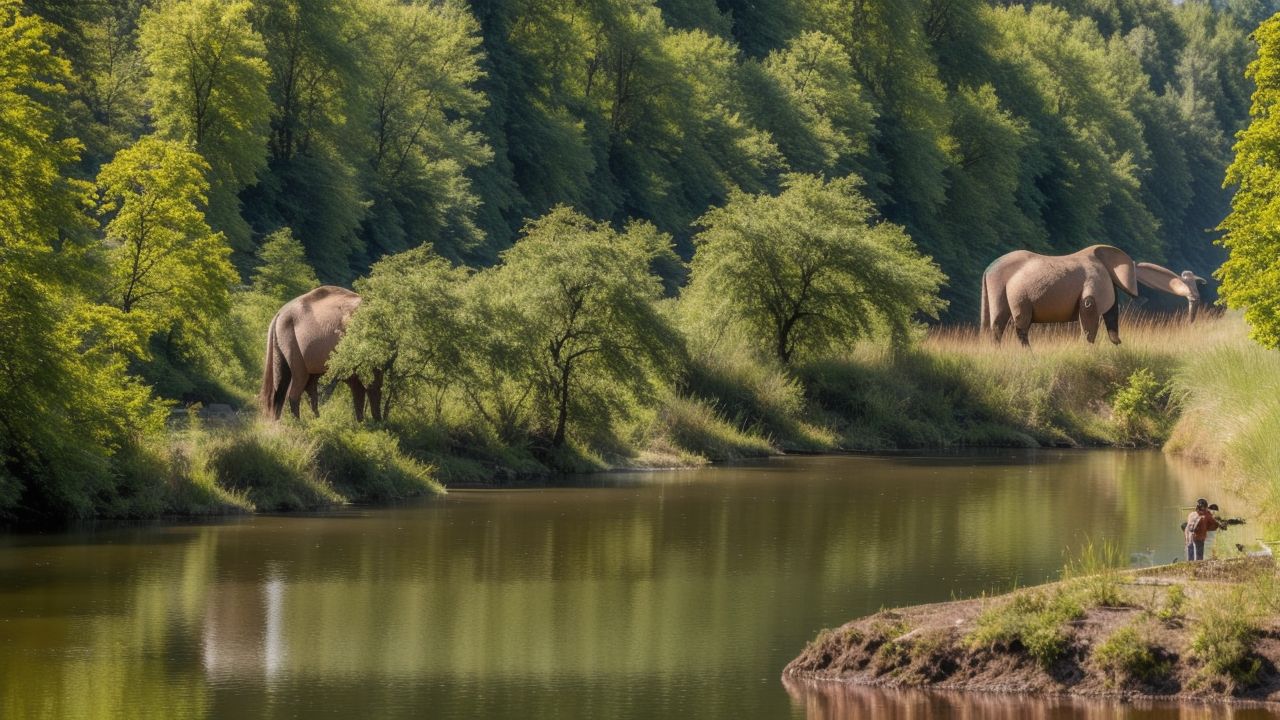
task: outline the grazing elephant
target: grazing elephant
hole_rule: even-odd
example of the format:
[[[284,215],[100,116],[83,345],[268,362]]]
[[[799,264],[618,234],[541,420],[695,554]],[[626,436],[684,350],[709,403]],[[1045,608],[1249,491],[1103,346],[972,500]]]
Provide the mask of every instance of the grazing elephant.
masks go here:
[[[263,412],[274,420],[279,419],[286,397],[294,418],[299,417],[299,403],[304,390],[309,396],[312,410],[318,416],[318,380],[326,371],[327,361],[340,340],[352,314],[362,302],[360,296],[352,291],[332,286],[322,286],[289,301],[275,314],[268,331],[262,386],[259,399]],[[352,392],[356,420],[363,421],[366,394],[375,420],[381,420],[380,394],[382,381],[381,373],[377,372],[367,386],[355,375],[345,379]]]
[[[1138,282],[1147,287],[1186,298],[1188,303],[1188,322],[1193,323],[1197,317],[1200,300],[1198,285],[1206,284],[1206,280],[1187,269],[1180,276],[1163,267],[1152,263],[1141,262],[1136,265]]]
[[[999,342],[1008,323],[1012,319],[1019,340],[1025,346],[1029,346],[1028,333],[1031,323],[1058,323],[1078,320],[1089,343],[1095,342],[1099,318],[1104,319],[1110,341],[1119,345],[1116,285],[1132,296],[1137,296],[1136,267],[1130,256],[1115,247],[1096,245],[1066,256],[1046,256],[1027,251],[1014,251],[998,258],[985,270],[982,281],[981,314],[982,330],[992,330],[995,340]]]

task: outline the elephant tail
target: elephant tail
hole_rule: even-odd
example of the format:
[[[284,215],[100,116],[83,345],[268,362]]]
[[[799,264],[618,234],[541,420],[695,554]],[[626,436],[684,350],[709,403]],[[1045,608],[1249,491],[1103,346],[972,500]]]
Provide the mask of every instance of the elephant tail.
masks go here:
[[[979,333],[980,335],[986,332],[990,329],[991,323],[989,302],[987,284],[987,275],[984,271],[981,281],[980,312],[980,322]]]
[[[274,418],[275,397],[282,381],[283,359],[277,343],[276,327],[279,313],[271,321],[268,332],[263,368],[263,375],[260,393],[258,398],[261,411],[269,418]]]

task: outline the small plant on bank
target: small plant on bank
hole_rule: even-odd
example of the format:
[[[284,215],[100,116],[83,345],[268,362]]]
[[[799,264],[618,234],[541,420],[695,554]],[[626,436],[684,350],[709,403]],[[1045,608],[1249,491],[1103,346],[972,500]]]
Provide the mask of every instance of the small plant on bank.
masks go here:
[[[1168,590],[1162,604],[1155,612],[1157,618],[1167,624],[1178,622],[1183,618],[1187,601],[1187,595],[1181,585],[1171,585]]]
[[[1112,414],[1118,443],[1130,445],[1149,445],[1166,435],[1166,409],[1170,392],[1167,384],[1160,382],[1149,368],[1143,367],[1134,371],[1117,391],[1112,401]]]
[[[977,627],[965,638],[969,647],[1003,647],[1011,649],[1020,646],[1043,667],[1048,667],[1064,655],[1071,639],[1066,624],[1083,617],[1086,611],[1076,596],[1059,587],[1052,595],[1042,592],[1026,592],[1015,595],[1010,601],[987,609],[977,618]]]
[[[1091,656],[1092,662],[1103,675],[1108,686],[1114,687],[1131,680],[1152,682],[1168,676],[1172,666],[1168,660],[1162,659],[1150,640],[1148,634],[1138,627],[1131,625],[1120,628],[1105,640],[1094,647]]]
[[[1120,585],[1120,573],[1124,563],[1124,558],[1118,547],[1112,543],[1106,541],[1099,546],[1090,540],[1081,550],[1077,558],[1067,560],[1062,571],[1062,577],[1081,593],[1081,601],[1087,607],[1118,607],[1126,604]]]
[[[1229,685],[1246,687],[1255,684],[1262,662],[1252,651],[1259,632],[1251,599],[1241,589],[1237,589],[1230,598],[1209,597],[1200,605],[1195,629],[1191,641],[1191,654],[1203,664],[1199,680],[1203,682],[1226,681]]]

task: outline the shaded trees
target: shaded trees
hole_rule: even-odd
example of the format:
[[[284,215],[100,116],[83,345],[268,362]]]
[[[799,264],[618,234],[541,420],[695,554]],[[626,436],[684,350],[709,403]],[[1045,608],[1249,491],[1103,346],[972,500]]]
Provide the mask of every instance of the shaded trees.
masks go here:
[[[266,164],[266,138],[271,107],[267,91],[268,71],[263,40],[248,21],[253,4],[245,0],[227,3],[219,0],[165,0],[142,12],[139,42],[149,73],[147,92],[159,131],[166,137],[190,142],[210,166],[210,218],[215,228],[226,233],[236,249],[248,250],[251,231],[240,215],[239,191],[254,183]]]

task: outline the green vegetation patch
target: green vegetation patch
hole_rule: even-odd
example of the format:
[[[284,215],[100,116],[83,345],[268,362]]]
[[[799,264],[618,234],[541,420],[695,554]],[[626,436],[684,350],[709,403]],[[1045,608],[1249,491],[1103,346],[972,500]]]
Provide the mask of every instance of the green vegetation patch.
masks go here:
[[[1115,631],[1104,640],[1095,645],[1090,655],[1090,660],[1104,677],[1109,686],[1118,686],[1134,680],[1150,683],[1168,677],[1173,662],[1163,657],[1163,652],[1151,642],[1149,635],[1142,626],[1126,625]]]
[[[1071,634],[1066,624],[1085,616],[1085,608],[1076,595],[1060,588],[1049,591],[1021,591],[1005,602],[994,605],[983,612],[976,620],[976,627],[964,638],[971,648],[1022,648],[1043,667],[1050,666],[1065,654],[1070,644]]]

